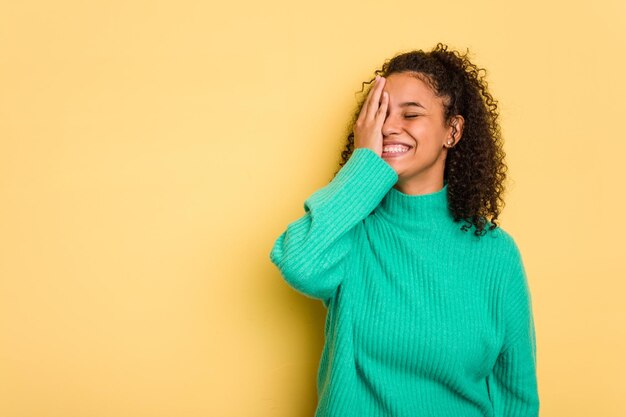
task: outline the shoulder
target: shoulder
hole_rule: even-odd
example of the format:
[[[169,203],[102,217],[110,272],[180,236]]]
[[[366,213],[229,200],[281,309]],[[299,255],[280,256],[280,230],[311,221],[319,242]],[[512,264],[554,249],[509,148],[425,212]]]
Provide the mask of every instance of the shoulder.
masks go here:
[[[513,252],[519,252],[519,247],[516,240],[510,232],[500,226],[493,231],[497,233],[496,235],[500,242],[499,242],[503,249]]]
[[[507,230],[498,228],[498,253],[500,253],[500,263],[503,282],[510,303],[515,304],[527,299],[529,296],[529,288],[525,265],[519,245],[513,236]]]
[[[517,241],[510,232],[500,226],[492,230],[487,230],[485,235],[480,239],[484,238],[488,242],[489,250],[492,253],[496,254],[501,261],[509,267],[518,268],[522,265],[522,256],[520,248]],[[487,229],[492,224],[489,222],[485,229]]]

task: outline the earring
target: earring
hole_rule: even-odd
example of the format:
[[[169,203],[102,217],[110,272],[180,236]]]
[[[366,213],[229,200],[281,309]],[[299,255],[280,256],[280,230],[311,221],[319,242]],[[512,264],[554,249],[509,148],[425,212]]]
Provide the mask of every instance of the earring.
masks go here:
[[[452,134],[452,138],[448,139],[447,143],[447,147],[449,148],[453,147],[454,141],[454,136],[455,136],[457,131],[456,127],[456,123],[455,122],[452,126],[452,130],[453,130]]]

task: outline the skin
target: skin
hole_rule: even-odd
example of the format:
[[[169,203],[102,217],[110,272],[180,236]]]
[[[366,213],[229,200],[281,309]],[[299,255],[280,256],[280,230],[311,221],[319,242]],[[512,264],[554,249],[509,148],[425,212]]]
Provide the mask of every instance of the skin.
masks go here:
[[[366,100],[354,128],[355,138],[355,147],[369,147],[385,160],[396,172],[399,178],[394,188],[408,195],[418,195],[436,192],[442,189],[445,164],[448,149],[445,145],[450,139],[454,139],[453,147],[461,139],[464,120],[459,114],[445,124],[443,98],[437,96],[428,84],[415,76],[415,73],[394,73],[385,78],[381,77],[377,79]],[[413,146],[409,151],[401,155],[382,156],[383,143],[397,141]],[[403,106],[406,101],[420,103],[423,107],[413,105]],[[456,124],[456,135],[453,136],[454,131],[451,124]]]

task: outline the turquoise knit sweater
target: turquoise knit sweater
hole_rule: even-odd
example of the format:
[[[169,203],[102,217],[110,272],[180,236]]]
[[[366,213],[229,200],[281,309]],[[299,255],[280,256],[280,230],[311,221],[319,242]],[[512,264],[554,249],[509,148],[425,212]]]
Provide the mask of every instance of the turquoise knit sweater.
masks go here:
[[[290,224],[274,243],[269,256],[287,283],[302,294],[322,301],[327,309],[324,333],[325,339],[317,377],[318,402],[315,417],[519,417],[539,416],[539,400],[536,376],[536,344],[531,298],[520,251],[512,237],[500,227],[477,238],[472,227],[464,232],[448,210],[447,181],[440,191],[421,195],[407,195],[392,187],[399,180],[396,171],[370,148],[357,148],[331,182],[311,195],[304,203],[304,215]]]

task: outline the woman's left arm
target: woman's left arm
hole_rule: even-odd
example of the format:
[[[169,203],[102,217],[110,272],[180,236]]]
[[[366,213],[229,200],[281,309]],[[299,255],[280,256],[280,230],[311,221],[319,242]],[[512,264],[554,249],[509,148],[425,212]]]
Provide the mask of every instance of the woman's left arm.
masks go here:
[[[538,417],[540,404],[536,373],[536,345],[535,330],[532,306],[532,299],[523,262],[518,247],[514,245],[514,255],[512,271],[505,284],[503,304],[502,308],[505,331],[504,343],[491,374],[488,379],[488,386],[496,417]]]

